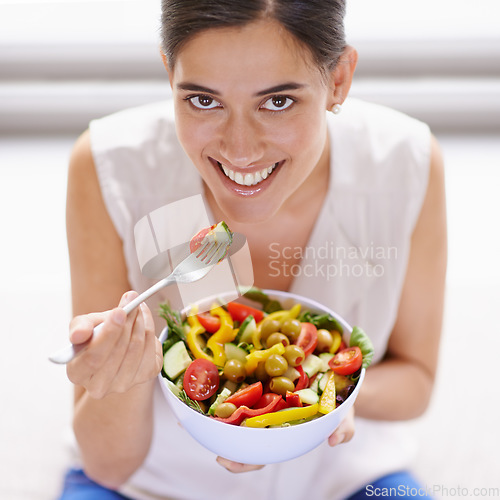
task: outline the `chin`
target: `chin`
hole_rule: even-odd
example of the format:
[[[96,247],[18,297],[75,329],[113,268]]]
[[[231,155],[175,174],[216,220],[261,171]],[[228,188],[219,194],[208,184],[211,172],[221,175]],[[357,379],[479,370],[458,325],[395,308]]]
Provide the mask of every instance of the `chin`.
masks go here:
[[[264,222],[272,217],[278,211],[279,207],[277,206],[267,204],[262,202],[263,200],[252,198],[245,199],[240,198],[231,200],[225,199],[221,200],[217,200],[219,207],[228,219],[240,224],[256,224]]]

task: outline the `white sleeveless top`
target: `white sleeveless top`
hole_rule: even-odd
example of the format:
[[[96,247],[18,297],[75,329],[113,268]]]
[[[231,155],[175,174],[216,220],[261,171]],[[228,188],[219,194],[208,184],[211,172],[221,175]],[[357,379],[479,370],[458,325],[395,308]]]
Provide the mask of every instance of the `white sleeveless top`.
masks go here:
[[[359,325],[368,333],[375,347],[374,363],[383,358],[396,315],[407,264],[411,235],[425,197],[430,159],[430,132],[425,124],[390,109],[350,98],[345,102],[341,115],[327,114],[331,145],[331,170],[329,190],[320,214],[290,291],[310,297],[340,313],[352,325]],[[120,491],[131,498],[139,500],[165,499],[206,500],[236,499],[243,500],[302,500],[309,497],[318,500],[342,499],[382,475],[409,467],[417,448],[403,423],[374,421],[357,418],[355,435],[351,442],[332,448],[325,443],[306,455],[285,463],[269,465],[258,471],[240,474],[230,473],[216,463],[215,456],[192,439],[177,423],[157,384],[155,391],[153,442],[146,460]],[[176,139],[172,101],[167,101],[128,110],[91,122],[91,146],[105,203],[123,243],[131,287],[140,292],[153,282],[142,275],[134,237],[134,226],[144,217],[160,207],[202,193],[202,183],[196,170]],[[154,312],[166,296],[160,294],[148,303]],[[164,326],[163,320],[157,319],[158,330]]]

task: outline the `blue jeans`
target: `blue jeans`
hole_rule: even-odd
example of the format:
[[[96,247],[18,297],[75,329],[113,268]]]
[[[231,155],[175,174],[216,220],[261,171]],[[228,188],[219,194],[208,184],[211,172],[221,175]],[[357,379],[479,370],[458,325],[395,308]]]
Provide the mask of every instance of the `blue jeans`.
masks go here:
[[[111,490],[99,485],[87,477],[82,470],[74,469],[70,469],[66,474],[64,480],[63,491],[58,500],[131,500],[115,491]]]
[[[425,489],[409,472],[402,471],[393,473],[376,480],[372,483],[367,485],[346,499],[347,500],[361,500],[367,498],[375,499],[380,498],[422,498],[433,499],[427,493]]]
[[[389,497],[398,498],[431,498],[430,496],[426,496],[423,487],[407,472],[403,471],[380,478],[351,496],[347,500],[359,500],[367,498],[385,498]],[[80,470],[71,469],[67,473],[65,477],[63,492],[58,500],[132,500],[116,492],[101,486],[91,480]]]

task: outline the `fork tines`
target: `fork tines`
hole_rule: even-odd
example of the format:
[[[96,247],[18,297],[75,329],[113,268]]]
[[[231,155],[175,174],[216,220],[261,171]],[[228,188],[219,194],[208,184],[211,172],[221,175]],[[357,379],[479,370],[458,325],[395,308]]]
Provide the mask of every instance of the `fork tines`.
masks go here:
[[[227,250],[228,242],[206,242],[197,252],[196,257],[201,260],[208,265],[213,263],[214,264],[218,263],[224,257]]]

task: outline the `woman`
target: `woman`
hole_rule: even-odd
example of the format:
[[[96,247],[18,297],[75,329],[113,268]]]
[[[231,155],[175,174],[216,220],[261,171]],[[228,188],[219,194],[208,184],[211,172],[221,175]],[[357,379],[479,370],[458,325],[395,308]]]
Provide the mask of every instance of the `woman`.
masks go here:
[[[344,1],[243,0],[239,1],[163,0],[162,53],[172,89],[172,102],[130,110],[93,122],[74,147],[69,173],[67,214],[74,315],[69,338],[77,345],[90,337],[93,327],[104,320],[103,335],[93,339],[87,351],[68,365],[68,376],[75,385],[74,430],[81,458],[81,470],[68,473],[64,498],[91,498],[176,499],[243,498],[330,499],[369,494],[377,487],[419,487],[407,472],[412,452],[394,421],[418,417],[427,407],[435,375],[442,316],[446,253],[446,233],[443,168],[438,146],[424,124],[385,108],[347,98],[357,59],[356,50],[346,45],[343,28]],[[375,366],[370,368],[356,403],[356,435],[348,445],[336,447],[354,437],[354,415],[345,420],[324,446],[289,463],[261,466],[237,464],[211,454],[199,446],[177,426],[154,381],[162,366],[161,347],[155,336],[156,305],[169,297],[164,294],[127,317],[121,307],[146,286],[135,256],[133,227],[141,217],[161,206],[200,193],[215,221],[223,220],[248,239],[257,287],[295,291],[315,298],[341,313],[349,322],[363,326],[376,345]]]

